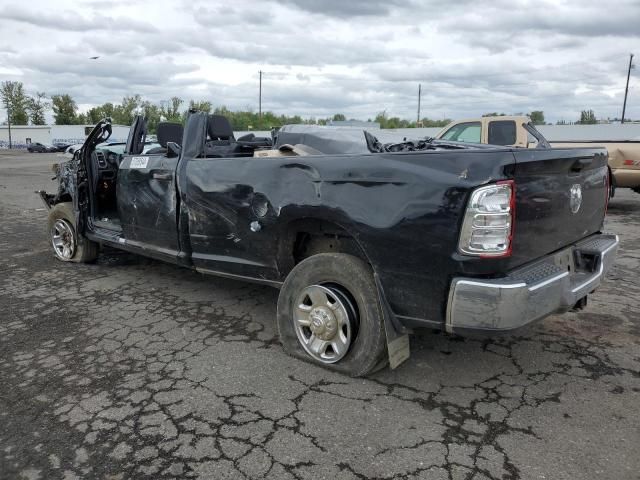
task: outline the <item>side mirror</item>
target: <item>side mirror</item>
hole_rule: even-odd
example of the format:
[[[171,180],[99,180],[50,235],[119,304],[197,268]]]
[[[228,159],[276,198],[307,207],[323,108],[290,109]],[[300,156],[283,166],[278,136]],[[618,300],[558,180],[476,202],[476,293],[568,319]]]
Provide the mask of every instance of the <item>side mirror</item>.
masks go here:
[[[181,146],[174,142],[167,142],[167,157],[171,158],[180,156],[181,151]]]

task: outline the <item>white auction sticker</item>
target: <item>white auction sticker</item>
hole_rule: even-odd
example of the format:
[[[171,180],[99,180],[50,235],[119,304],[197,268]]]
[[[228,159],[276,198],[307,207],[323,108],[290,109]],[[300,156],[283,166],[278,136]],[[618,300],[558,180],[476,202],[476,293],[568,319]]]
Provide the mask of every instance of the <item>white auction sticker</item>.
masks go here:
[[[139,157],[132,157],[130,165],[130,168],[134,169],[142,169],[147,168],[149,157],[145,156],[141,156]]]

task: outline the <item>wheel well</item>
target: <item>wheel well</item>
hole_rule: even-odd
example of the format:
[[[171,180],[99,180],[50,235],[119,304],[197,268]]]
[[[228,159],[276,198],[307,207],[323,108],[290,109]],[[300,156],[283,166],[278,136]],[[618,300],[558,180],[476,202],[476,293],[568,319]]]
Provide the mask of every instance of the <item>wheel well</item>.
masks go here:
[[[358,257],[369,264],[369,260],[355,238],[341,226],[329,221],[305,219],[289,225],[279,248],[279,263],[282,274],[286,275],[292,268],[303,260],[315,254],[332,252],[337,253],[346,253]]]

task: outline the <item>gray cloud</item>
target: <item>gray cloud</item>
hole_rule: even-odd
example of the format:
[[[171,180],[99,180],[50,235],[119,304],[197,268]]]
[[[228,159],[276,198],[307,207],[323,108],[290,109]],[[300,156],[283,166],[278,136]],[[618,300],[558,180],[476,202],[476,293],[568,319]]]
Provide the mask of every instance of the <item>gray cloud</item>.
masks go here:
[[[368,16],[386,16],[394,9],[398,7],[407,7],[412,5],[413,1],[403,0],[324,0],[320,1],[314,0],[280,0],[282,4],[294,6],[304,11],[327,16],[347,19],[351,17]]]
[[[417,83],[423,84],[423,114],[437,118],[461,118],[493,111],[513,113],[542,109],[549,120],[578,118],[581,109],[593,108],[598,116],[619,116],[629,47],[640,44],[639,13],[637,2],[622,0],[603,5],[593,0],[540,5],[518,4],[503,0],[481,5],[465,0],[444,6],[441,2],[392,0],[310,2],[305,0],[282,0],[256,4],[246,0],[227,2],[198,0],[131,2],[124,0],[111,2],[106,15],[100,2],[89,0],[80,8],[71,0],[60,0],[54,7],[44,0],[33,0],[27,8],[20,5],[0,8],[0,80],[21,80],[29,92],[69,93],[82,105],[95,105],[137,93],[154,102],[174,96],[212,101],[216,105],[257,109],[257,71],[263,69],[263,107],[281,113],[321,117],[340,112],[351,118],[372,118],[380,111],[410,119],[415,116]],[[631,116],[640,118],[639,91],[633,78],[628,109]],[[101,56],[94,62],[88,56]]]
[[[521,35],[528,32],[534,32],[546,34],[570,35],[590,38],[603,36],[626,37],[637,37],[639,32],[640,16],[640,6],[636,0],[616,2],[616,6],[610,3],[585,1],[573,5],[565,3],[547,4],[538,8],[517,8],[511,3],[502,6],[500,3],[483,6],[482,14],[475,10],[459,9],[456,14],[442,18],[439,29],[458,28],[469,38],[469,31],[472,34],[492,32]]]
[[[112,17],[97,13],[90,17],[86,17],[78,14],[77,12],[68,10],[63,12],[50,12],[39,10],[32,10],[14,6],[7,6],[0,11],[0,17],[6,20],[10,20],[27,24],[40,28],[45,28],[68,31],[85,32],[100,30],[114,31],[125,30],[130,30],[142,32],[152,32],[157,31],[157,28],[149,24],[127,17]]]
[[[227,6],[214,8],[209,8],[205,6],[200,6],[194,13],[194,19],[201,26],[209,28],[214,25],[247,25],[257,26],[261,25],[266,26],[270,25],[274,19],[274,15],[268,8],[250,9],[239,10],[239,9]]]

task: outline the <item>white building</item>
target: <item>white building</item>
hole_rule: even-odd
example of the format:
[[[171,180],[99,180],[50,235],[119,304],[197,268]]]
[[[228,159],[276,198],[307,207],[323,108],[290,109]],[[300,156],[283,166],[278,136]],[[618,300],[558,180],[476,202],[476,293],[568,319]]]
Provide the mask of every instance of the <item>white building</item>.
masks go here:
[[[95,125],[56,125],[34,126],[20,126],[11,126],[11,139],[13,148],[26,148],[29,143],[36,142],[47,144],[52,144],[57,142],[70,144],[83,143],[94,126]],[[113,131],[109,141],[112,142],[125,142],[129,132],[129,126],[113,125]],[[9,130],[7,125],[0,125],[0,148],[8,148],[9,138]]]
[[[13,148],[26,148],[27,143],[36,142],[48,144],[51,143],[51,126],[11,126],[11,136]],[[9,138],[9,134],[8,127],[3,124],[0,128],[0,148],[8,148]]]

